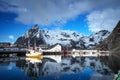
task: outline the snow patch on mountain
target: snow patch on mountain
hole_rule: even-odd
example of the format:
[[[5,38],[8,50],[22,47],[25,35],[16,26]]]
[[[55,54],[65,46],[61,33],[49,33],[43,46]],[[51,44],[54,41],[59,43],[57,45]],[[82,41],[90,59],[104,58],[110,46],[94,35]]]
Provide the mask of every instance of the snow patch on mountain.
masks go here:
[[[96,45],[97,45],[105,39],[110,35],[110,32],[106,30],[102,30],[98,32],[89,36],[88,36],[81,38],[83,42],[84,41],[85,46],[89,48],[91,48]]]
[[[43,31],[43,35],[45,40],[47,43],[48,44],[53,45],[57,43],[60,43],[65,45],[70,44],[70,42],[71,40],[78,41],[83,35],[79,33],[73,31],[65,30],[55,30],[57,31],[51,30],[47,30],[49,31]]]
[[[39,30],[39,29],[38,25],[35,25],[35,26],[25,33],[23,36],[19,37],[15,43],[15,44],[25,46],[25,47],[29,44],[32,46],[33,46],[35,42],[36,44],[36,46],[40,46],[42,44],[48,45],[52,46],[50,45],[55,45],[56,43],[60,43],[64,48],[69,49],[74,49],[72,48],[79,49],[90,49],[97,45],[98,44],[106,38],[107,38],[110,33],[109,31],[105,30],[103,30],[89,36],[85,36],[78,32],[67,30]],[[29,41],[29,43],[27,42]]]

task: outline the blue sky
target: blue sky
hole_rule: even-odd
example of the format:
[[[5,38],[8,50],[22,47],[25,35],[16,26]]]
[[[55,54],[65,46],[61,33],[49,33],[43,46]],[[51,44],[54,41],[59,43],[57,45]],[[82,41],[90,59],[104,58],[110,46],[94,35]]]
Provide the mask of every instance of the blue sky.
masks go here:
[[[0,41],[3,42],[14,42],[16,38],[17,38],[23,34],[24,32],[28,30],[28,28],[26,27],[27,26],[18,22],[15,22],[14,19],[17,15],[12,13],[6,13],[0,12]]]
[[[30,29],[35,24],[39,24],[39,26],[42,30],[43,29],[53,30],[57,28],[63,30],[70,30],[79,32],[83,34],[84,35],[89,35],[93,33],[97,32],[101,30],[107,30],[112,31],[115,26],[120,19],[120,15],[119,17],[120,11],[120,7],[119,5],[120,1],[118,0],[103,0],[105,1],[97,0],[91,0],[93,1],[87,0],[33,0],[0,0],[0,42],[13,42],[20,36]]]
[[[33,24],[32,23],[28,25],[20,23],[21,22],[17,22],[13,19],[17,17],[17,15],[13,13],[0,12],[0,26],[1,24],[0,29],[0,41],[3,42],[13,42],[19,37],[27,31],[32,27],[35,25]],[[88,30],[87,24],[85,20],[86,15],[80,15],[80,16],[73,20],[70,20],[68,21],[64,24],[60,24],[56,25],[52,24],[47,26],[39,25],[40,29],[54,30],[54,29],[58,28],[64,30],[69,30],[76,31],[83,34],[84,35],[90,35],[92,32]]]

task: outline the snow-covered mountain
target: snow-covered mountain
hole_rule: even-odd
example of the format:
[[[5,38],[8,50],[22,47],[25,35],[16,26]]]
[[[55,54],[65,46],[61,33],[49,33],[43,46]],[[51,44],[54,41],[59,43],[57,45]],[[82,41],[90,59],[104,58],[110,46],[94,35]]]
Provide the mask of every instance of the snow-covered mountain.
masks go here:
[[[89,49],[93,47],[98,44],[106,38],[107,38],[107,37],[110,33],[109,31],[105,30],[103,30],[89,36],[85,36],[81,34],[78,32],[66,30],[39,30],[39,29],[38,25],[35,25],[35,26],[30,29],[30,30],[20,37],[19,37],[15,43],[16,44],[20,46],[28,46],[29,43],[31,47],[32,46],[36,45],[34,46],[47,45],[54,45],[58,43],[62,45],[64,49],[74,49],[72,48],[81,49]],[[34,44],[35,43],[37,44]]]
[[[111,57],[111,58],[103,62],[108,63],[110,64],[108,64],[110,68],[115,72],[113,73],[118,73],[118,72],[120,69],[120,63],[119,65],[120,61],[120,21],[119,21],[111,33],[105,40],[100,43],[102,44],[97,45],[95,48],[95,49],[108,50],[110,51]]]
[[[85,36],[80,39],[84,42],[84,46],[87,48],[92,48],[97,45],[105,39],[110,35],[110,32],[106,30],[102,30],[98,32],[89,36]]]

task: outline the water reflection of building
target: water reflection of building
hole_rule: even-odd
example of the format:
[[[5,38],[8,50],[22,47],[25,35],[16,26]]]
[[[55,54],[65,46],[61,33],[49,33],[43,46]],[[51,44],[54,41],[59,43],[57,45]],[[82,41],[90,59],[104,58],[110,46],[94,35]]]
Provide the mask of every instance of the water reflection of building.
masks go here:
[[[31,78],[24,73],[26,72],[21,71],[23,70],[17,67],[19,66],[23,66],[24,63],[25,65],[25,59],[20,60],[22,59],[18,60],[19,58],[16,60],[17,59],[7,58],[1,59],[0,57],[0,80],[31,80],[33,79],[29,79]]]
[[[22,70],[30,77],[34,80],[35,80],[42,74],[41,69],[42,71],[42,63],[40,62],[31,62],[28,60],[20,60],[16,62],[16,65]]]
[[[6,68],[4,69],[9,69],[14,70],[14,67],[16,69],[15,67],[19,67],[17,69],[19,69],[20,73],[22,70],[22,73],[26,74],[27,76],[28,77],[32,79],[32,80],[36,80],[38,77],[42,75],[42,71],[41,73],[42,69],[42,64],[40,60],[39,59],[36,63],[35,59],[34,61],[26,60],[27,59],[20,57],[22,58],[0,58],[0,66],[2,66]],[[12,75],[16,74],[14,73],[12,74],[10,75]],[[12,65],[9,64],[13,63],[12,64]],[[14,66],[13,65],[14,63]]]

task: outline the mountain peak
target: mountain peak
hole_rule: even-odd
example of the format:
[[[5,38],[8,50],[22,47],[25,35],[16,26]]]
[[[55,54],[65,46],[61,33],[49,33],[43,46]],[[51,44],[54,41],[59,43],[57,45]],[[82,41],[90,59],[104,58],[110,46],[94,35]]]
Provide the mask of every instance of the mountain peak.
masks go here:
[[[26,32],[24,36],[19,37],[15,43],[15,44],[22,45],[26,47],[28,44],[28,40],[30,40],[29,44],[30,44],[32,47],[35,42],[36,44],[36,46],[40,46],[41,44],[44,45],[42,44],[46,45],[50,45],[50,46],[54,45],[58,43],[62,45],[65,49],[90,49],[97,44],[99,44],[99,42],[103,41],[109,34],[108,32],[104,30],[95,34],[92,35],[88,37],[87,35],[87,37],[82,35],[83,34],[74,31],[64,30],[60,30],[56,31],[52,30],[39,30],[39,27],[37,23],[36,25],[34,25],[27,33]]]
[[[108,64],[110,68],[115,72],[113,73],[117,73],[120,68],[120,63],[119,65],[120,61],[120,20],[114,29],[108,37],[98,45],[94,48],[96,49],[109,50],[110,52],[110,56],[108,57],[110,57],[107,61],[107,58],[105,62],[108,63],[111,63],[109,64]]]
[[[94,48],[98,49],[102,49],[107,50],[105,49],[110,50],[112,49],[119,44],[120,46],[120,20],[114,29],[108,37],[109,38],[107,38],[102,42],[100,42],[102,43],[98,45]]]
[[[101,34],[103,36],[110,33],[108,30],[101,30],[98,32],[94,34]]]
[[[31,28],[34,29],[39,29],[39,25],[37,24],[36,24]]]
[[[120,33],[120,21],[119,21],[113,31],[113,33]]]

